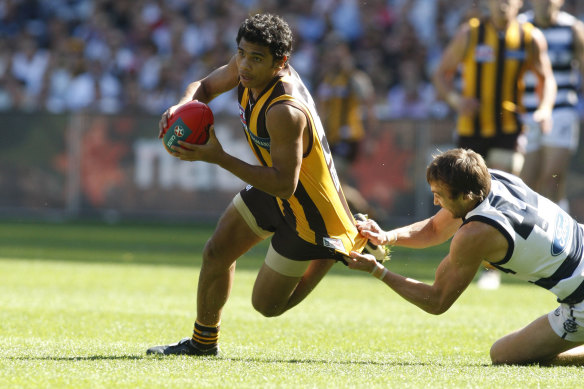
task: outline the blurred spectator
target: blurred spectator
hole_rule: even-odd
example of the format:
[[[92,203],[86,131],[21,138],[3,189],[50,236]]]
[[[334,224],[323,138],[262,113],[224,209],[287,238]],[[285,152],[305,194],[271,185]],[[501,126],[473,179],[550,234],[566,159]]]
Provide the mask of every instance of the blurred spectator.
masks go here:
[[[143,108],[149,112],[156,113],[164,112],[168,107],[174,105],[181,97],[178,91],[180,91],[182,87],[181,79],[180,78],[181,74],[179,70],[172,67],[170,61],[160,65],[159,79],[152,90],[142,99]]]
[[[377,104],[385,105],[390,88],[395,92],[412,87],[401,83],[402,61],[416,62],[420,80],[427,80],[443,48],[459,24],[477,4],[463,0],[330,0],[142,0],[0,0],[0,38],[3,51],[0,57],[0,109],[48,110],[54,112],[82,109],[95,109],[102,112],[116,112],[127,108],[155,113],[165,97],[182,91],[185,83],[166,73],[177,71],[188,79],[199,79],[220,63],[225,63],[235,46],[233,29],[248,15],[259,11],[279,13],[289,20],[295,36],[295,53],[290,60],[302,75],[310,89],[315,89],[319,76],[315,70],[319,67],[326,36],[336,33],[348,42],[358,67],[373,79]],[[72,38],[83,42],[83,52],[74,55],[61,47]],[[584,13],[584,7],[573,1],[566,1],[566,7],[572,7],[575,14]],[[83,94],[78,100],[66,96],[65,88],[74,87],[73,92]],[[432,95],[422,90],[423,97]]]
[[[60,113],[68,110],[67,103],[68,89],[73,76],[73,64],[76,55],[75,52],[79,52],[83,46],[81,41],[73,39],[59,41],[59,45],[54,47],[54,54],[51,58],[45,77],[42,95],[47,111],[54,113]]]
[[[96,109],[100,112],[113,114],[119,112],[121,109],[121,105],[122,85],[120,80],[112,74],[106,64],[96,61],[89,63],[89,72],[95,83],[96,96],[95,97]]]
[[[362,24],[360,10],[359,6],[356,0],[333,0],[330,9],[330,18],[331,24],[335,32],[348,42],[354,43],[362,36]]]
[[[162,57],[158,55],[156,45],[151,40],[143,43],[138,47],[137,58],[137,73],[139,82],[142,89],[146,91],[151,91],[155,89],[159,83],[162,64]]]
[[[38,47],[36,39],[32,36],[23,34],[18,40],[19,47],[12,57],[11,68],[11,75],[23,85],[24,99],[21,103],[23,108],[30,109],[38,108],[38,98],[43,87],[43,83],[44,75],[49,63],[50,53],[46,50]]]
[[[76,27],[73,32],[74,37],[84,42],[84,57],[90,61],[111,62],[112,54],[106,40],[108,33],[106,33],[114,28],[111,22],[111,16],[103,11],[97,11],[91,15],[87,22]]]
[[[358,157],[366,137],[366,132],[375,132],[378,124],[374,113],[375,105],[375,95],[372,81],[366,73],[357,68],[348,43],[341,37],[333,33],[325,40],[325,50],[320,68],[323,73],[317,89],[316,97],[317,105],[327,137],[338,174],[349,206],[355,211],[373,216],[374,210],[354,187],[354,178],[350,173],[350,168]]]
[[[411,60],[400,61],[398,72],[400,82],[390,89],[387,99],[387,105],[385,110],[381,111],[380,118],[387,119],[405,118],[416,119],[426,119],[432,117],[445,117],[449,112],[448,106],[444,103],[436,100],[434,88],[432,84],[428,81],[423,79],[423,75],[422,64]]]
[[[12,52],[8,40],[4,38],[0,38],[0,110],[7,110],[11,109],[15,106],[18,92],[21,89],[17,82],[13,77],[10,70],[12,58]]]
[[[383,51],[383,65],[390,70],[392,74],[397,75],[399,72],[400,63],[404,61],[412,61],[419,64],[424,64],[427,56],[427,49],[417,37],[416,30],[414,26],[406,20],[402,20],[393,26],[389,34],[386,34],[382,43]],[[395,77],[395,81],[400,82],[399,77]]]
[[[438,15],[437,10],[439,6],[438,1],[434,0],[403,0],[397,2],[401,4],[401,8],[398,12],[402,18],[408,21],[411,26],[416,26],[415,34],[418,40],[426,43],[426,45],[430,47],[436,44],[436,23]]]
[[[196,3],[189,15],[191,20],[186,26],[180,37],[180,42],[181,46],[176,48],[179,50],[185,50],[192,58],[205,54],[207,51],[212,50],[217,42],[219,24],[215,23],[207,7],[204,6],[203,3]]]
[[[89,71],[87,58],[81,56],[77,56],[72,59],[71,78],[67,85],[67,90],[65,102],[65,107],[71,111],[77,111],[88,108],[91,108],[97,98],[98,94],[96,90],[96,81],[93,76]]]

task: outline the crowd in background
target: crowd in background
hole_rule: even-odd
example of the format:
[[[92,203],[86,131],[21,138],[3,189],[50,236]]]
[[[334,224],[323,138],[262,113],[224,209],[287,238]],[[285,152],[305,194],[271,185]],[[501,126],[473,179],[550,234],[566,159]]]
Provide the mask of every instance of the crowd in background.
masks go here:
[[[437,102],[429,78],[444,47],[461,22],[481,11],[481,5],[468,0],[124,0],[0,0],[0,111],[17,110],[59,113],[88,109],[105,114],[130,111],[159,114],[178,101],[188,83],[204,76],[211,70],[226,62],[235,51],[234,37],[242,19],[257,12],[269,12],[281,15],[289,22],[295,34],[294,51],[290,61],[313,91],[327,70],[322,57],[326,37],[332,33],[338,34],[351,45],[357,66],[369,74],[375,86],[378,116],[382,119],[442,117],[448,113],[445,104]],[[584,1],[566,1],[565,10],[577,16],[584,16]],[[233,105],[216,101],[213,110],[233,109]]]

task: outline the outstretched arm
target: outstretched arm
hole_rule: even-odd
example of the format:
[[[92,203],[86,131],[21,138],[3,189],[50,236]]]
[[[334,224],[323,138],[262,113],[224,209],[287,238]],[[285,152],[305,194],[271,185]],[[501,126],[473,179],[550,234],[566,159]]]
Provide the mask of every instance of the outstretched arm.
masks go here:
[[[347,260],[349,268],[369,272],[380,279],[403,298],[427,312],[433,314],[440,314],[448,310],[472,281],[483,259],[500,260],[508,245],[504,237],[495,228],[481,222],[472,222],[461,227],[452,240],[449,254],[440,263],[436,271],[434,283],[430,285],[389,271],[375,261],[374,257],[368,254],[364,255],[356,252],[351,252],[351,257]]]
[[[382,245],[394,245],[412,248],[424,248],[434,246],[443,243],[452,237],[461,225],[462,220],[458,218],[454,218],[450,212],[445,209],[441,209],[432,217],[422,221],[403,227],[388,231],[381,229],[375,221],[371,219],[361,222],[357,220],[357,226],[361,234],[369,239],[373,244]]]

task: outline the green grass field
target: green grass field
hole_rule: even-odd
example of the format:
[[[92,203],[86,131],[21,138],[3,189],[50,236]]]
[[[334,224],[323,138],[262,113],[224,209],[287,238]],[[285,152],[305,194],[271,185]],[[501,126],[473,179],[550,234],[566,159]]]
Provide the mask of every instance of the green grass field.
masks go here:
[[[212,231],[212,226],[127,225],[3,223],[0,227],[0,388],[136,388],[141,387],[190,388],[361,388],[384,387],[407,388],[575,388],[584,385],[584,369],[576,367],[491,366],[488,353],[491,344],[499,337],[525,324],[556,307],[554,296],[542,289],[505,278],[502,287],[495,291],[480,291],[473,283],[448,313],[432,316],[407,303],[373,277],[337,265],[307,300],[280,317],[267,319],[253,310],[250,300],[252,286],[267,246],[258,247],[239,260],[233,293],[224,311],[221,338],[222,355],[218,358],[171,357],[165,358],[146,356],[144,350],[153,345],[174,342],[190,334],[194,317],[195,290],[202,246]],[[426,281],[432,280],[434,268],[447,248],[440,247],[430,252],[396,250],[389,267],[403,274]]]

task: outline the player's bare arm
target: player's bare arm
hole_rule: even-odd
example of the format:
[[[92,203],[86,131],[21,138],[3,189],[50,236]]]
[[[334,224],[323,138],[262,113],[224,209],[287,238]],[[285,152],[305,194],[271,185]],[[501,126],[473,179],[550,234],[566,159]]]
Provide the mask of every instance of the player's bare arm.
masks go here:
[[[195,145],[180,141],[181,148],[174,148],[176,157],[188,161],[201,161],[216,164],[227,170],[245,182],[261,190],[274,196],[286,199],[294,193],[298,181],[303,152],[302,143],[302,135],[307,124],[305,115],[298,109],[282,104],[276,104],[268,110],[266,122],[271,141],[270,148],[273,165],[268,167],[250,164],[225,152],[216,137],[214,129],[210,131],[209,141],[204,145]]]
[[[428,313],[438,315],[448,310],[471,282],[481,262],[474,249],[459,243],[459,247],[451,247],[451,251],[442,261],[437,269],[434,283],[431,285],[388,271],[381,280],[403,298]],[[351,260],[347,260],[349,268],[373,272],[375,267],[379,266],[371,255],[351,252]]]
[[[544,35],[539,29],[535,28],[532,33],[531,57],[529,61],[531,69],[538,78],[539,85],[542,92],[539,106],[533,114],[534,120],[540,123],[541,130],[545,133],[551,131],[551,112],[553,108],[556,97],[557,87],[547,49],[547,43]]]
[[[574,40],[575,48],[574,55],[578,63],[579,69],[583,78],[584,76],[584,23],[578,20],[574,23],[573,28]]]
[[[456,218],[447,209],[440,209],[435,215],[430,218],[420,222],[415,223],[411,225],[394,230],[396,236],[396,240],[395,244],[403,247],[414,248],[425,248],[435,246],[444,243],[453,236],[462,224],[462,219]]]
[[[463,221],[459,218],[455,218],[447,209],[442,209],[433,216],[425,220],[420,221],[407,226],[388,231],[384,231],[379,227],[375,221],[370,219],[362,222],[357,221],[357,226],[361,234],[377,245],[394,245],[411,248],[425,248],[435,246],[444,243],[453,236],[460,226]]]
[[[454,236],[451,243],[449,253],[437,268],[430,298],[425,301],[419,301],[416,305],[428,312],[434,314],[440,314],[446,312],[470,284],[477,272],[483,260],[489,260],[498,261],[504,258],[507,248],[507,242],[497,230],[489,225],[481,222],[470,222],[461,227]]]
[[[190,83],[187,87],[183,96],[178,103],[170,107],[163,113],[159,122],[159,138],[163,137],[163,131],[167,126],[170,116],[175,112],[177,108],[183,104],[193,100],[199,100],[207,105],[213,98],[234,88],[238,85],[239,79],[235,56],[227,64],[216,69],[203,79]]]
[[[187,88],[185,94],[181,100],[181,102],[187,102],[193,100],[198,100],[207,104],[216,97],[221,94],[231,90],[237,86],[239,82],[239,76],[235,56],[233,56],[227,64],[218,68],[212,72],[206,77],[199,81],[192,83]]]
[[[307,125],[307,119],[304,113],[298,109],[286,104],[276,104],[268,110],[266,118],[266,126],[271,138],[270,153],[273,165],[272,167],[274,175],[274,186],[269,193],[284,199],[289,198],[295,192],[299,177],[302,160],[305,149],[304,145],[308,143],[308,131],[304,131]]]
[[[433,75],[432,80],[437,92],[438,96],[443,99],[455,110],[461,114],[470,114],[475,112],[478,108],[478,102],[474,99],[466,98],[454,90],[453,80],[459,65],[463,60],[466,53],[470,37],[470,28],[467,24],[463,24],[459,29],[444,51],[437,68]]]
[[[387,271],[381,280],[390,287],[403,298],[427,312],[433,314],[440,314],[446,312],[464,291],[473,279],[480,265],[483,260],[499,260],[503,258],[507,248],[507,243],[503,236],[494,228],[486,224],[478,222],[472,222],[461,227],[454,236],[451,244],[450,251],[437,268],[434,283],[431,285]],[[379,266],[371,255],[352,252],[347,264],[351,268],[371,272]]]

